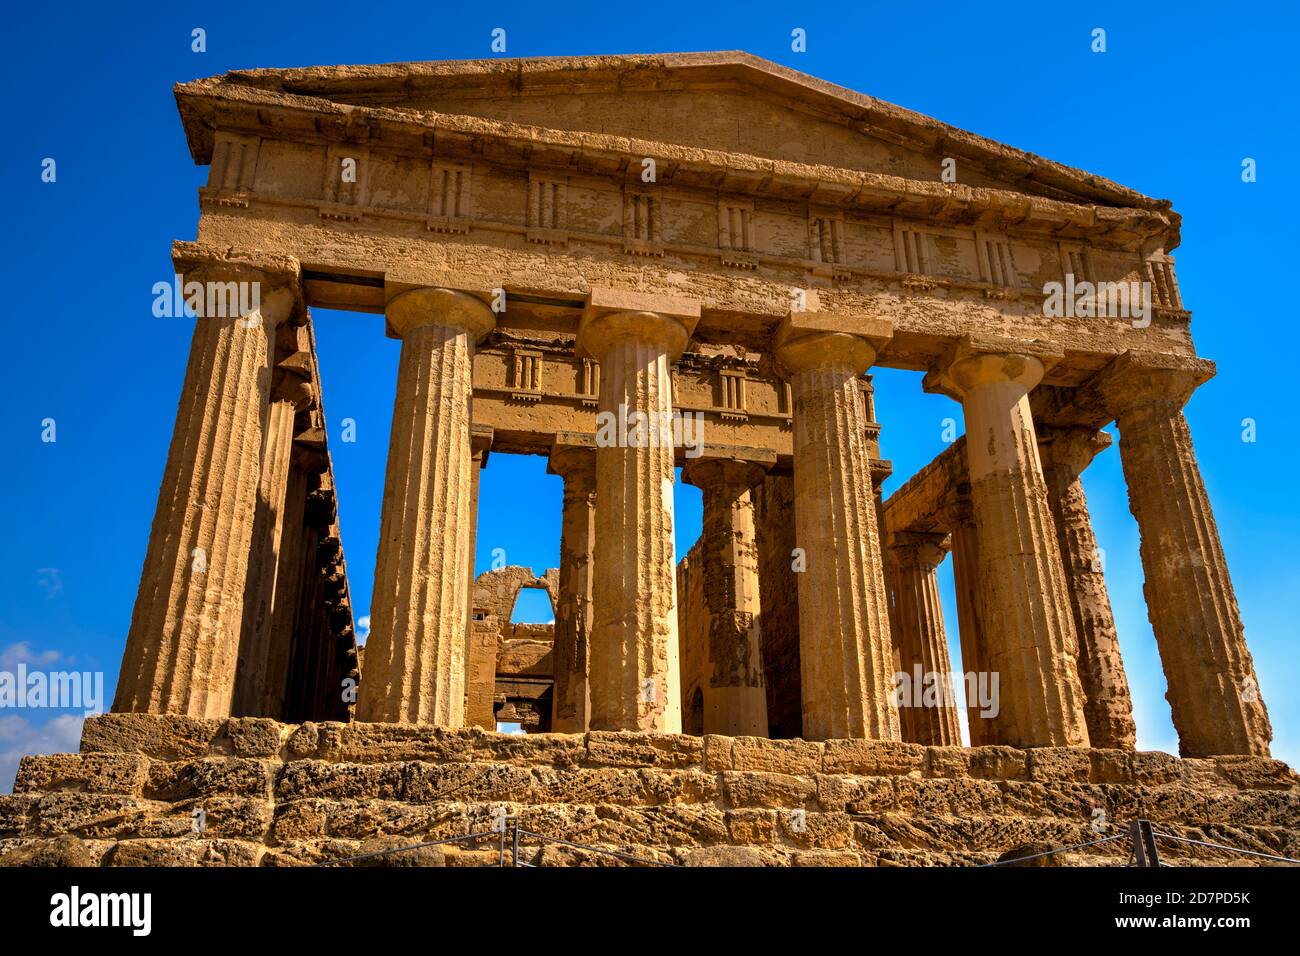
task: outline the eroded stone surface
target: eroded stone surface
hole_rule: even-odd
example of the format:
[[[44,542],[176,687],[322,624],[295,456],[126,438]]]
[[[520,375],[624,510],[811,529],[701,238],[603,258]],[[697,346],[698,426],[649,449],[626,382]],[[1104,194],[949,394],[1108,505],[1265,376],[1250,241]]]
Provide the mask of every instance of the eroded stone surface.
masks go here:
[[[0,799],[0,864],[114,866],[307,865],[489,830],[494,811],[503,809],[534,834],[662,862],[717,865],[966,865],[991,862],[1027,844],[1072,845],[1096,839],[1097,810],[1104,812],[1106,833],[1119,832],[1138,815],[1156,821],[1164,832],[1280,855],[1300,850],[1300,778],[1281,762],[1249,755],[1185,761],[1167,754],[1074,748],[930,747],[895,741],[835,740],[820,742],[605,732],[527,737],[399,724],[368,725],[368,735],[303,756],[287,746],[268,759],[233,756],[228,745],[236,720],[218,726],[201,755],[145,756],[166,753],[175,721],[155,715],[109,715],[88,720],[87,734],[107,740],[95,723],[114,725],[122,749],[25,759],[18,793]],[[491,865],[498,859],[495,837],[383,862],[374,865]],[[536,841],[524,850],[537,865],[625,865],[627,861]],[[1115,865],[1127,862],[1126,845],[1117,843],[1062,856],[1066,865]],[[1186,863],[1242,863],[1220,851],[1170,844],[1170,859]],[[276,738],[293,741],[305,728],[276,724]],[[204,829],[195,830],[195,810],[203,810]]]

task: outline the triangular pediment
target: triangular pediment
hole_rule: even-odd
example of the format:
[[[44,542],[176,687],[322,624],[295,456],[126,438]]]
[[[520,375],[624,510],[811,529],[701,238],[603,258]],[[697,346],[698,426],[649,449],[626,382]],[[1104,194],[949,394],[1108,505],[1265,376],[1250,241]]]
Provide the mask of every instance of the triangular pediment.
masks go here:
[[[380,109],[397,113],[459,115],[567,133],[594,133],[788,162],[886,174],[920,182],[941,182],[944,158],[956,159],[958,180],[968,186],[994,188],[1082,204],[1165,210],[1169,205],[1091,174],[1059,164],[742,52],[452,61],[238,71],[178,88],[242,86],[302,102],[318,99],[323,105]]]

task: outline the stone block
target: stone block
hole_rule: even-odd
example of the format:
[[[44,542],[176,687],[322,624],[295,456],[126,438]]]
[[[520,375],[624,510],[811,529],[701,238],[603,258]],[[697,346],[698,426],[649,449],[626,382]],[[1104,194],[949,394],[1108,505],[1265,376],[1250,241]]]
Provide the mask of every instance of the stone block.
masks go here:
[[[862,862],[858,854],[850,850],[819,850],[799,850],[790,855],[790,865],[794,867],[839,868],[860,866]]]
[[[970,761],[971,775],[982,779],[1001,780],[1017,780],[1026,778],[1028,760],[1027,751],[1016,748],[996,745],[979,747],[970,749]]]
[[[0,838],[20,835],[26,831],[31,817],[38,802],[38,796],[31,794],[0,794]]]
[[[825,743],[825,761],[820,769],[827,773],[837,773],[867,776],[904,775],[921,772],[925,766],[926,749],[923,745],[894,741],[868,740],[832,740]]]
[[[484,763],[458,763],[438,764],[422,762],[412,762],[406,765],[404,799],[416,802],[474,801],[493,802],[530,802],[533,798],[535,782],[531,768],[506,764]]]
[[[80,747],[82,753],[97,752],[134,753],[165,760],[201,757],[209,754],[224,725],[220,719],[207,719],[168,715],[128,713],[108,713],[85,718]]]
[[[853,818],[846,813],[830,812],[809,812],[797,814],[790,810],[776,812],[777,839],[786,845],[804,848],[825,848],[836,849],[850,846],[853,838]]]
[[[1300,786],[1300,778],[1282,761],[1263,757],[1251,756],[1217,756],[1212,758],[1220,775],[1232,785],[1242,789],[1289,789]]]
[[[703,768],[710,773],[733,769],[732,751],[734,744],[734,738],[722,735],[711,734],[703,736]]]
[[[320,758],[326,760],[362,764],[392,763],[411,760],[435,762],[471,760],[476,741],[486,733],[476,727],[450,731],[423,725],[358,721],[339,725],[320,725]]]
[[[717,775],[697,769],[665,771],[644,769],[639,770],[651,805],[715,803],[720,797],[721,793]]]
[[[399,763],[389,764],[357,764],[302,760],[285,764],[276,783],[276,797],[281,800],[294,800],[309,797],[320,797],[336,799],[357,798],[382,799],[399,799],[403,796],[404,776],[404,765]]]
[[[756,848],[745,846],[711,846],[691,850],[684,854],[683,865],[690,867],[760,867],[767,865],[765,856]]]
[[[745,808],[725,811],[725,823],[731,842],[735,844],[771,846],[776,840],[776,811],[766,809]]]
[[[132,839],[118,842],[106,856],[105,864],[109,866],[151,867],[257,866],[264,847],[253,842],[219,839],[212,840],[202,839],[184,840],[168,839]]]
[[[703,758],[703,742],[701,738],[684,735],[670,735],[622,731],[591,731],[586,736],[586,756],[584,762],[589,766],[651,767],[669,769],[701,766]]]
[[[269,758],[278,757],[281,753],[286,726],[274,720],[255,717],[241,717],[228,719],[224,725],[222,737],[216,742],[218,746],[229,747],[230,752],[239,757]]]
[[[1093,749],[1088,751],[1090,762],[1089,780],[1095,783],[1110,784],[1120,784],[1134,782],[1133,754],[1127,751],[1112,749]]]
[[[1179,758],[1167,753],[1157,751],[1153,752],[1137,752],[1132,754],[1133,782],[1142,785],[1159,785],[1179,782],[1183,772]]]
[[[584,734],[528,734],[522,735],[485,732],[473,738],[470,753],[473,760],[481,760],[503,763],[571,768],[577,767],[586,758],[587,744]]]
[[[971,776],[971,750],[959,747],[942,747],[933,746],[927,747],[924,764],[925,776],[933,778],[962,778]]]
[[[541,803],[611,804],[631,806],[645,806],[654,802],[647,791],[642,770],[610,767],[561,771],[546,768],[534,768],[532,772],[533,788],[530,797]]]
[[[813,778],[766,772],[725,771],[721,775],[722,792],[727,802],[733,807],[763,807],[768,808],[801,807],[805,808],[816,803],[817,787]]]
[[[975,779],[956,780],[940,779],[916,779],[902,778],[895,780],[894,787],[898,810],[924,816],[940,815],[973,816],[999,812],[1002,804],[1002,795],[997,783]]]
[[[827,811],[846,811],[852,813],[874,813],[891,811],[896,807],[897,801],[892,777],[860,777],[839,775],[817,774],[814,779],[818,787],[817,798],[820,809]]]
[[[97,861],[88,850],[86,843],[73,835],[62,835],[56,837],[24,841],[14,848],[6,849],[0,848],[0,867],[39,867],[80,868],[96,866]]]
[[[201,759],[151,763],[142,794],[151,799],[172,801],[199,798],[215,795],[228,796],[270,797],[274,778],[273,765],[265,761],[251,758],[225,757],[213,757]]]
[[[1028,778],[1033,781],[1049,783],[1058,782],[1087,782],[1090,778],[1092,764],[1089,750],[1069,747],[1045,747],[1028,750]]]
[[[133,835],[142,824],[164,809],[166,805],[128,796],[91,794],[71,791],[44,794],[38,801],[28,827],[27,835],[53,836],[63,834],[70,834],[86,838],[117,838]]]
[[[585,833],[583,842],[669,847],[674,846],[698,846],[728,842],[728,835],[723,812],[712,807],[686,806],[652,807],[639,808],[612,806],[596,807],[598,822]]]
[[[800,740],[775,740],[751,737],[735,737],[732,746],[732,769],[740,771],[764,771],[781,774],[799,774],[810,775],[821,771],[823,744]]]
[[[14,793],[21,793],[66,790],[108,794],[140,795],[149,773],[149,760],[139,754],[125,753],[87,753],[83,754],[31,755],[22,757],[13,787]]]

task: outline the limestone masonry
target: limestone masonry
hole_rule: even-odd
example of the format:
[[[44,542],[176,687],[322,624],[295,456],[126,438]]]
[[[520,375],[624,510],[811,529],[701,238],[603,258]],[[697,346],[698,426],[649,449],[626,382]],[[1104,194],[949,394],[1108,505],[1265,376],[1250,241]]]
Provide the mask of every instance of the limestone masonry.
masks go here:
[[[1167,202],[742,53],[702,53],[249,70],[177,85],[176,99],[194,163],[209,166],[196,239],[173,244],[177,280],[202,300],[112,713],[87,720],[80,754],[24,758],[11,796],[0,797],[0,863],[297,865],[482,831],[503,811],[537,834],[664,862],[710,865],[976,864],[1029,848],[1085,844],[1142,816],[1172,834],[1286,856],[1300,856],[1300,779],[1268,754],[1272,733],[1183,406],[1215,368],[1196,354],[1174,271],[1181,219]],[[310,307],[380,313],[400,352],[368,642],[357,651]],[[1137,752],[1130,692],[1081,479],[1113,423],[1139,533],[1146,595],[1182,756]],[[565,485],[558,569],[503,567],[473,578],[479,472],[494,454],[542,454]],[[889,497],[870,369],[912,369],[964,417],[966,434]],[[703,493],[703,534],[681,563],[674,563],[675,468]],[[961,660],[950,661],[935,569],[953,553]],[[492,842],[420,851],[420,863],[477,864],[497,859]],[[554,625],[509,623],[521,587],[546,591]],[[1126,863],[1122,842],[1052,858],[1072,864]],[[548,843],[535,863],[600,863],[590,851]],[[1234,863],[1217,850],[1180,844],[1175,861]],[[970,748],[962,748],[955,681],[964,677]],[[228,308],[233,291],[252,288],[253,308]],[[520,723],[524,736],[495,734],[499,721]]]

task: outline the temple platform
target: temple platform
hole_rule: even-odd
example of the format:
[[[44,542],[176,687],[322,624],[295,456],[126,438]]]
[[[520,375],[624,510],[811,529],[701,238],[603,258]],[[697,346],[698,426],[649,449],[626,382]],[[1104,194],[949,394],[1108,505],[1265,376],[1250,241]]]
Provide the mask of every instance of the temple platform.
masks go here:
[[[948,747],[861,740],[804,741],[620,732],[521,735],[376,723],[283,723],[261,718],[206,719],[109,713],[86,720],[79,754],[23,757],[12,795],[0,796],[0,863],[108,866],[297,866],[324,863],[383,849],[489,831],[504,812],[530,833],[666,864],[797,866],[971,866],[1123,834],[1133,819],[1150,819],[1163,834],[1283,856],[1300,857],[1300,778],[1282,761],[1250,756],[1180,759],[1164,753],[1072,748]],[[379,858],[400,865],[494,865],[500,860],[496,838]],[[532,865],[638,865],[633,861],[539,840],[521,851]],[[1268,862],[1165,839],[1161,859],[1176,865],[1223,865]],[[1048,857],[1053,865],[1124,866],[1130,854],[1127,839]]]

